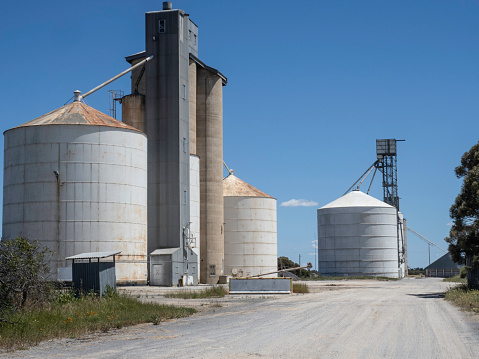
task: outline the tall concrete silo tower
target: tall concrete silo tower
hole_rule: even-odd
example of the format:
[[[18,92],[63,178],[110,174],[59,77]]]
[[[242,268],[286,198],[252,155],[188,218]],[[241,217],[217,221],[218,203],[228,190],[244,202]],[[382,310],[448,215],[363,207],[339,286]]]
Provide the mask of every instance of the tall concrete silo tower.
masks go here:
[[[187,272],[187,255],[185,245],[193,236],[196,240],[196,253],[200,253],[200,274],[202,283],[217,283],[224,270],[223,186],[222,179],[223,146],[222,87],[228,80],[219,71],[204,64],[198,57],[198,28],[184,11],[172,8],[171,2],[164,2],[162,11],[146,12],[146,50],[125,58],[133,66],[147,56],[154,55],[154,60],[144,69],[138,68],[132,72],[132,94],[124,97],[123,119],[131,125],[142,124],[148,137],[148,248],[149,254],[158,249],[179,248],[184,252],[183,260],[171,283],[176,283],[179,277]],[[140,111],[135,110],[141,107],[141,95],[145,96],[144,121]],[[199,185],[190,182],[196,175],[199,170]],[[193,193],[199,186],[199,198]]]

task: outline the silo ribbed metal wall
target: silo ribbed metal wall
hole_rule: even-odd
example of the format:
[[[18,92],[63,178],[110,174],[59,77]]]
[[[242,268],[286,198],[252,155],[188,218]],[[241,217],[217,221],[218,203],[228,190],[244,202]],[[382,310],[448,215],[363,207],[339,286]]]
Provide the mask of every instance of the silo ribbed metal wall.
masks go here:
[[[146,136],[138,131],[103,126],[85,125],[44,125],[14,128],[5,132],[4,191],[3,218],[3,237],[14,237],[20,234],[39,241],[54,251],[52,266],[59,279],[66,279],[71,263],[63,258],[84,252],[107,251],[123,251],[117,258],[116,272],[118,281],[145,281],[147,272],[146,257],[147,223],[147,179]],[[58,179],[53,171],[58,171]]]
[[[271,198],[224,196],[225,231],[225,274],[229,276],[236,276],[243,277],[276,271],[277,269],[277,214],[276,199]],[[275,274],[270,277],[276,277],[278,274]]]
[[[397,221],[396,209],[392,207],[338,207],[334,208],[318,208],[318,269],[321,274],[336,275],[366,275],[398,277],[398,254]]]

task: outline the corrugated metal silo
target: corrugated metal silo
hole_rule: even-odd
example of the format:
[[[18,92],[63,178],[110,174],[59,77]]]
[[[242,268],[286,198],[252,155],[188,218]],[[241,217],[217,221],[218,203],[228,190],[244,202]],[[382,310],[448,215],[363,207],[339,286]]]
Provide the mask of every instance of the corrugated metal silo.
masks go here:
[[[318,210],[318,269],[321,274],[330,275],[362,275],[398,277],[398,232],[396,208],[359,191],[352,191]]]
[[[36,119],[5,132],[4,193],[3,216],[3,237],[14,237],[20,234],[32,239],[36,239],[54,251],[52,265],[58,280],[71,280],[71,264],[63,259],[80,253],[93,252],[121,251],[117,261],[117,281],[145,282],[147,273],[146,255],[147,235],[147,139],[143,133],[100,112],[80,102],[73,102]]]
[[[276,199],[272,197],[230,174],[223,180],[224,186],[225,246],[225,274],[229,276],[236,276],[243,277],[276,271],[277,267],[277,216]],[[269,276],[278,276],[274,274]]]

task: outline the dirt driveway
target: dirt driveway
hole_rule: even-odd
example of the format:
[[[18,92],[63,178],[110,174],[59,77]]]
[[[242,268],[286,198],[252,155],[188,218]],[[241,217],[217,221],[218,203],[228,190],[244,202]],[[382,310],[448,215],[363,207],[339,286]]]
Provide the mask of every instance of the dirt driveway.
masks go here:
[[[202,311],[198,314],[188,318],[162,323],[157,326],[147,324],[82,338],[50,341],[28,350],[5,354],[0,357],[67,358],[312,358],[479,358],[479,317],[463,313],[444,300],[442,294],[451,284],[430,278],[424,279],[405,279],[395,282],[363,281],[323,282],[308,282],[312,293],[276,296],[228,296],[224,299],[192,300],[166,299],[161,296],[167,289],[135,287],[126,289],[146,300],[194,306]]]

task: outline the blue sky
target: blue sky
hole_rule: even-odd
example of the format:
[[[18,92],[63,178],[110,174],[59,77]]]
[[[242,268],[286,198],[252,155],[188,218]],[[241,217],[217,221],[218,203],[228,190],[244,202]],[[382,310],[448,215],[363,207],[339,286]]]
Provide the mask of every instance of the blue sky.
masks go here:
[[[406,1],[235,1],[185,1],[173,1],[173,7],[185,10],[199,27],[199,59],[228,76],[228,84],[224,89],[224,159],[238,177],[278,199],[278,254],[303,262],[314,260],[313,241],[316,235],[316,209],[338,198],[375,161],[375,138],[406,139],[398,145],[398,179],[401,207],[410,227],[445,249],[450,221],[448,211],[461,186],[452,169],[459,164],[461,155],[478,141],[479,39],[479,1]],[[144,49],[144,12],[161,10],[162,1],[86,1],[81,2],[61,1],[21,1],[4,3],[0,14],[1,54],[1,127],[3,131],[42,115],[65,104],[77,89],[85,92],[127,68],[124,57]],[[121,79],[87,98],[87,104],[108,114],[108,89],[129,91],[129,75]],[[428,245],[409,234],[409,266],[415,267],[428,265]],[[319,204],[309,207],[284,207],[279,205],[292,199],[304,199]],[[382,199],[381,182],[376,178],[371,195]],[[431,260],[439,258],[442,252],[431,247]]]

